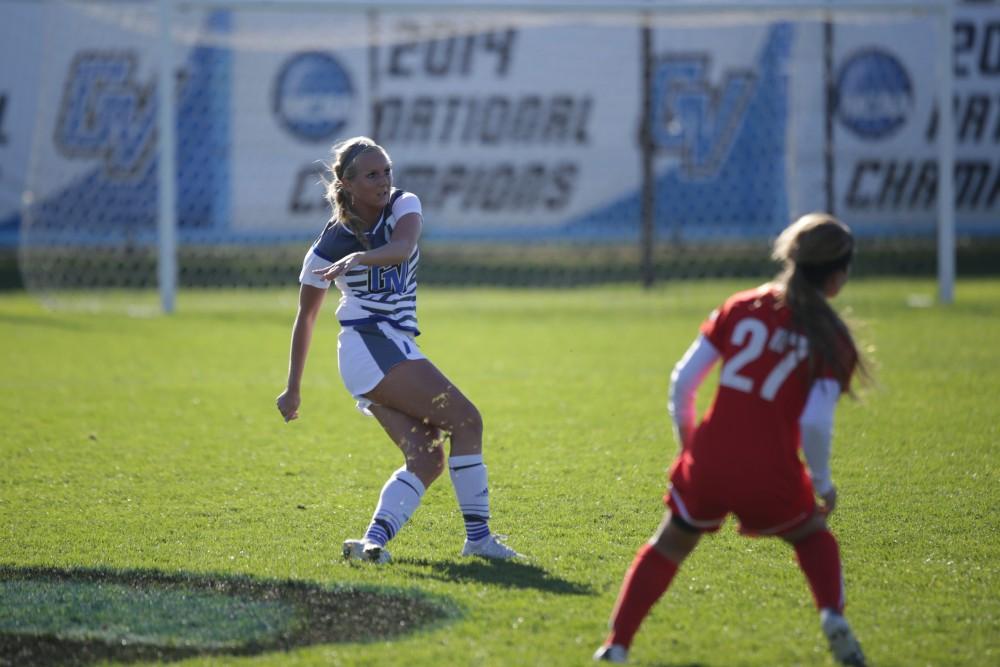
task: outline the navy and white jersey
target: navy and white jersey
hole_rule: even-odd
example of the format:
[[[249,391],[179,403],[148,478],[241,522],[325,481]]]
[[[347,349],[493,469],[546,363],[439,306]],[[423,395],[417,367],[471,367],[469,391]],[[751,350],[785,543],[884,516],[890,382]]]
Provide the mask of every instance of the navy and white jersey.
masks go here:
[[[399,264],[390,266],[369,266],[359,264],[333,281],[342,293],[336,315],[342,326],[354,326],[384,322],[399,330],[418,335],[416,308],[417,269],[419,260],[419,249],[415,246],[409,259]],[[330,223],[306,253],[299,279],[300,283],[323,289],[329,288],[330,282],[314,274],[314,270],[326,267],[349,254],[365,250],[354,234],[339,223]],[[391,240],[397,220],[409,213],[421,213],[420,201],[416,195],[395,188],[379,221],[367,234],[372,249],[383,246]]]

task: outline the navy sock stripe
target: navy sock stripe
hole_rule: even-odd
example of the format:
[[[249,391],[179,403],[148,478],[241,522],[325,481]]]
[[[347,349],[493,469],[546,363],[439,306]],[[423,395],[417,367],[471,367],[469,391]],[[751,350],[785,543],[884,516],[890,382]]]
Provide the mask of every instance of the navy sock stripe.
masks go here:
[[[376,518],[374,522],[376,524],[383,527],[390,539],[394,536],[398,529],[398,526],[394,526],[390,524],[391,523],[380,518]]]
[[[376,517],[372,522],[370,529],[376,527],[381,528],[386,534],[388,539],[392,539],[398,531],[399,527],[398,525],[392,525],[395,523],[380,517]]]
[[[403,479],[397,476],[395,479],[400,482],[412,489],[419,499],[421,498],[421,494],[419,490],[414,486],[410,483]]]
[[[369,527],[368,531],[366,531],[366,535],[377,535],[383,537],[387,539],[388,535],[383,526],[374,524]]]
[[[484,466],[484,463],[480,462],[479,463],[475,463],[467,465],[459,466],[454,466],[450,467],[450,471],[457,471],[475,467],[480,466]]]
[[[478,541],[490,535],[490,530],[486,519],[473,515],[464,515],[467,538],[470,541]]]
[[[379,525],[372,524],[366,532],[364,539],[377,544],[380,546],[384,546],[388,542],[390,538],[386,533],[383,527]]]

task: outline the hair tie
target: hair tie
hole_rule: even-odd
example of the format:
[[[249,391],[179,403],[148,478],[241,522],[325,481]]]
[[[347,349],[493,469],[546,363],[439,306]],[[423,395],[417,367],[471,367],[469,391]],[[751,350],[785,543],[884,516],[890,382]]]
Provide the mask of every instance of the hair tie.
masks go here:
[[[342,163],[342,169],[345,169],[359,155],[372,145],[359,142],[359,143],[353,145],[347,152]]]
[[[853,247],[842,256],[828,262],[796,264],[796,271],[799,271],[807,281],[817,287],[821,286],[828,276],[838,270],[846,270],[853,258]]]

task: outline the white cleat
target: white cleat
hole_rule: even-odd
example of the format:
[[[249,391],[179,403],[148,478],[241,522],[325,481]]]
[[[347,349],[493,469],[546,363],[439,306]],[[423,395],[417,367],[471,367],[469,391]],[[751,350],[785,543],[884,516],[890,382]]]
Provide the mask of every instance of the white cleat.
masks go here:
[[[593,660],[622,664],[627,663],[628,651],[624,646],[617,644],[603,645],[594,653]]]
[[[374,543],[363,540],[358,540],[348,539],[343,544],[343,557],[348,560],[356,560],[381,564],[387,563],[391,561],[391,557],[389,553],[385,548]]]
[[[853,633],[848,623],[844,617],[833,612],[824,610],[821,615],[821,623],[822,629],[828,641],[831,652],[839,664],[855,667],[863,667],[867,664],[860,645]]]
[[[463,556],[478,556],[490,559],[499,560],[510,560],[516,558],[523,558],[524,556],[513,549],[504,544],[500,539],[505,539],[495,534],[491,534],[481,539],[473,542],[466,539],[461,554]]]

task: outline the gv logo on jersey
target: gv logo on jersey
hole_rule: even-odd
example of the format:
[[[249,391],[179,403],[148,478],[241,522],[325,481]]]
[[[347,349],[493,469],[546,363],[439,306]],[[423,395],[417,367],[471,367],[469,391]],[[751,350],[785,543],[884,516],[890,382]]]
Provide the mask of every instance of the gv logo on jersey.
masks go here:
[[[78,54],[71,63],[60,104],[53,140],[61,153],[72,158],[100,158],[108,175],[118,180],[141,177],[155,154],[155,121],[156,107],[153,82],[141,83],[135,80],[137,55],[130,51],[114,52],[91,51]]]
[[[914,105],[913,87],[907,71],[896,57],[881,49],[871,48],[854,53],[841,67],[837,80],[836,114],[841,123],[861,139],[876,140],[891,136],[904,124]]]
[[[652,133],[655,146],[663,151],[680,155],[681,161],[681,174],[693,180],[713,179],[725,161],[756,87],[756,75],[750,70],[735,69],[726,71],[720,85],[715,87],[708,80],[707,75],[711,62],[707,53],[687,56],[671,55],[661,58],[654,72],[652,86]]]
[[[405,290],[406,285],[409,274],[409,262],[404,262],[400,264],[389,266],[374,266],[370,268],[368,275],[368,289],[370,293],[391,292],[401,293]]]
[[[306,141],[314,142],[325,141],[340,132],[347,123],[353,106],[354,90],[349,73],[333,55],[321,52],[304,52],[293,56],[281,69],[275,84],[273,99],[274,113],[286,129],[295,136]]]

